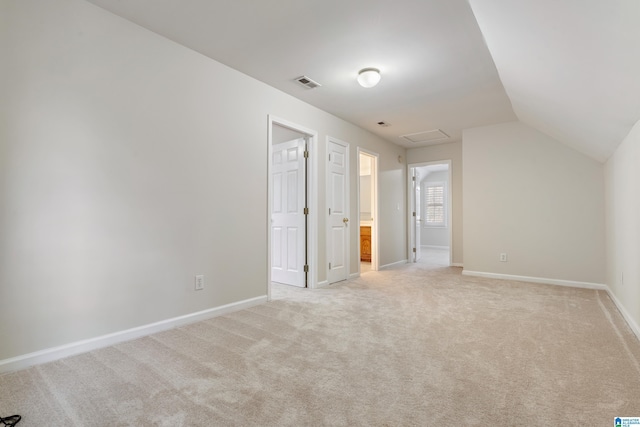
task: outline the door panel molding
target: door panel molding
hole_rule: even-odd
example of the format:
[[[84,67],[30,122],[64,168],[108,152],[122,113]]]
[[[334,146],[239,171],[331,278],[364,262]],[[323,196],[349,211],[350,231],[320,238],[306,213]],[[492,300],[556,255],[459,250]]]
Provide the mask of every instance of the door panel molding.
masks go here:
[[[349,156],[350,144],[327,135],[326,141],[327,145],[326,173],[327,227],[326,233],[327,239],[327,279],[329,284],[348,279],[349,275],[350,249],[350,237],[352,227],[357,226],[356,221],[350,221],[350,203],[349,184],[351,179],[349,167]]]
[[[305,202],[305,163],[304,154],[306,143],[304,136],[290,141],[272,145],[273,152],[271,168],[272,172],[271,200],[272,204],[271,221],[271,255],[272,263],[270,267],[272,281],[300,287],[306,287],[304,265],[305,267],[305,240],[306,227],[304,214]]]

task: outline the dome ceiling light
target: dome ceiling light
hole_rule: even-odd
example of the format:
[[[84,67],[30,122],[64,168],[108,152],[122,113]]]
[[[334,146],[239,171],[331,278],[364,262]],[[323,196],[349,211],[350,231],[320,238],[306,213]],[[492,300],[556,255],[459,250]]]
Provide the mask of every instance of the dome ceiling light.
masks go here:
[[[380,70],[375,68],[367,68],[360,70],[357,79],[358,83],[362,86],[366,88],[370,88],[376,86],[379,82],[381,78]]]

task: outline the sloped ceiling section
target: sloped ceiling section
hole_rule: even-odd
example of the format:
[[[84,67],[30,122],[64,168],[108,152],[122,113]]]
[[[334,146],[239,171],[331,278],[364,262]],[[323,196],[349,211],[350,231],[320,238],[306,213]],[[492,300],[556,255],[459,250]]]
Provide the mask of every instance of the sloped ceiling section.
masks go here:
[[[609,157],[640,117],[640,0],[527,0],[523,1],[503,0],[469,0],[515,113],[521,121],[602,162]]]

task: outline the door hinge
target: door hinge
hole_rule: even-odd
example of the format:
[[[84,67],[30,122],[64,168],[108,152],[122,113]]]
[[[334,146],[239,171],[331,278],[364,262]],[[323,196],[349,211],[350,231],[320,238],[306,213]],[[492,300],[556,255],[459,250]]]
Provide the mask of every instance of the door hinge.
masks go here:
[[[331,263],[329,263],[329,271],[331,268]]]
[[[416,181],[416,177],[414,176],[412,176],[412,180],[415,181]]]
[[[416,249],[415,246],[413,249],[413,253],[416,253]]]
[[[329,208],[329,215],[331,215],[331,208]]]
[[[329,154],[328,157],[329,157],[329,161],[331,161],[331,154]]]
[[[309,265],[304,265],[304,269],[303,267],[305,273],[308,273],[309,271]]]
[[[304,158],[309,158],[309,151],[307,150],[305,150],[303,156],[304,154]]]
[[[303,211],[304,215],[308,215],[309,213],[309,208],[305,207]]]
[[[416,212],[413,212],[413,217],[416,217]]]

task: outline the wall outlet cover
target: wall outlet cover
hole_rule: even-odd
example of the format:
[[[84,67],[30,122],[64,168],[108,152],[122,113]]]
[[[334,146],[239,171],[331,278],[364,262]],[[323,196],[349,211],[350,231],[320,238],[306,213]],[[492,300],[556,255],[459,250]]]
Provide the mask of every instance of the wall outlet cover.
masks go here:
[[[195,290],[203,290],[204,288],[204,275],[196,275],[195,278]]]

